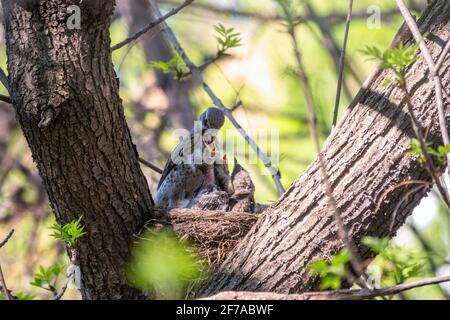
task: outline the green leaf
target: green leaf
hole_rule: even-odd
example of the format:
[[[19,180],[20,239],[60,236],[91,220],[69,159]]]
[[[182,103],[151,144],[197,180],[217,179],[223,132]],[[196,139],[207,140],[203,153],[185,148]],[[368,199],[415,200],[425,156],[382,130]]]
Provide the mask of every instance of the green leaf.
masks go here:
[[[213,27],[217,33],[215,37],[217,41],[218,45],[217,51],[217,55],[224,55],[229,49],[240,46],[242,40],[240,37],[241,34],[238,32],[234,32],[235,30],[233,27],[227,28],[223,25],[219,23]]]
[[[385,251],[389,244],[389,238],[381,238],[381,239],[373,237],[365,237],[362,239],[362,243],[367,246],[373,251],[378,254],[383,252],[384,251]]]
[[[63,240],[70,247],[74,247],[77,240],[87,233],[84,230],[84,226],[81,225],[81,221],[82,217],[77,220],[75,220],[63,226],[57,223],[54,224],[49,228],[54,231],[50,236],[59,239]]]
[[[15,295],[18,301],[19,300],[33,300],[35,297],[35,295],[27,293],[21,292],[16,292]]]
[[[37,271],[33,274],[33,279],[30,284],[34,286],[49,290],[47,289],[49,288],[44,286],[49,285],[53,285],[53,283],[61,273],[65,266],[64,264],[57,264],[48,268],[44,268],[43,266],[39,266]]]
[[[168,230],[154,232],[148,232],[140,236],[141,240],[133,248],[130,262],[127,268],[127,275],[129,280],[137,287],[147,289],[155,289],[158,295],[168,298],[181,298],[186,287],[194,281],[198,280],[202,274],[206,271],[205,266],[201,260],[197,257],[194,249],[181,242],[176,234]]]
[[[360,50],[363,54],[368,56],[370,59],[375,61],[379,63],[382,69],[388,69],[393,71],[398,81],[403,82],[405,81],[407,68],[414,62],[416,61],[417,57],[416,52],[419,46],[419,44],[408,46],[402,43],[397,47],[387,49],[383,52],[375,46],[366,46],[364,49]]]
[[[321,282],[321,289],[337,289],[341,287],[342,280],[346,278],[348,274],[347,265],[351,259],[351,255],[347,249],[343,249],[328,261],[324,259],[320,259],[312,262],[309,266],[309,271],[320,276]]]

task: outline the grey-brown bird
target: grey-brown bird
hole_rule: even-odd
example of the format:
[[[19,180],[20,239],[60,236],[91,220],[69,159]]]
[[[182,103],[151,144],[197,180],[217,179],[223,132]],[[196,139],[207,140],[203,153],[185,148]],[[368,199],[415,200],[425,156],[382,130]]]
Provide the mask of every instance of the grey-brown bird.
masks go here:
[[[225,119],[223,112],[219,108],[210,107],[200,115],[199,119],[200,128],[201,132],[195,132],[195,127],[191,131],[190,136],[182,140],[173,150],[167,161],[158,185],[158,189],[155,198],[155,204],[160,207],[169,209],[177,207],[187,207],[191,201],[196,191],[204,184],[206,179],[214,179],[213,163],[205,163],[202,156],[204,147],[214,158],[215,147],[214,140],[214,136],[210,136],[206,137],[204,134],[207,130],[212,129],[218,130],[223,126]],[[200,152],[200,158],[197,157]]]
[[[255,212],[255,201],[254,197],[255,187],[248,172],[238,163],[236,158],[232,174],[232,178],[234,189],[234,193],[230,201],[230,210],[234,211],[247,212]]]

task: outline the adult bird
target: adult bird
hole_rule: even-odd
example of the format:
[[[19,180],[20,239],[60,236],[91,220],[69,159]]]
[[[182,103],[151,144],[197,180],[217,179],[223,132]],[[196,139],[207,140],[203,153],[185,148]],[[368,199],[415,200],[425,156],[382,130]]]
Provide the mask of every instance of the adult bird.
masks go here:
[[[214,158],[216,154],[216,136],[210,132],[218,130],[224,125],[225,117],[221,110],[215,107],[211,107],[204,111],[200,116],[190,133],[189,137],[184,138],[172,151],[167,161],[160,180],[155,198],[155,204],[159,207],[167,209],[178,207],[187,207],[194,194],[201,186],[210,182],[210,180],[214,181]],[[207,162],[204,156],[204,150],[206,150],[208,155],[212,160]]]

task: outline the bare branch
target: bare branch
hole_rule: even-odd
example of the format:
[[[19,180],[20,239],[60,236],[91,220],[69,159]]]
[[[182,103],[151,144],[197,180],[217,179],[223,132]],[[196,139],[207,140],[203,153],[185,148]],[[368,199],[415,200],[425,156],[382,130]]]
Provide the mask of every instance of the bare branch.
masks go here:
[[[139,158],[138,161],[149,168],[158,173],[160,174],[164,173],[162,172],[164,171],[157,166],[141,158]]]
[[[407,24],[416,42],[420,44],[420,49],[423,56],[427,64],[430,71],[430,77],[435,81],[436,101],[437,106],[440,128],[444,144],[450,144],[449,135],[447,129],[447,125],[445,117],[443,101],[443,92],[442,83],[432,57],[425,43],[422,38],[422,35],[419,29],[415,20],[412,16],[405,4],[403,0],[396,0],[397,5]],[[450,169],[450,155],[447,155],[447,165]]]
[[[370,86],[376,78],[380,75],[383,70],[379,63],[372,71],[368,77],[364,82],[359,90],[349,105],[345,114],[341,119],[341,123],[344,123],[344,119],[348,116],[351,110],[358,104],[364,93],[366,93]],[[403,23],[391,42],[388,48],[394,48],[398,46],[398,45],[402,43],[412,35],[406,23]]]
[[[367,287],[364,281],[359,281],[359,277],[364,275],[364,269],[361,264],[357,250],[349,236],[347,229],[341,217],[342,215],[337,205],[336,199],[334,197],[325,162],[321,153],[321,148],[319,135],[316,124],[316,117],[313,96],[309,86],[309,82],[305,70],[302,59],[300,48],[298,44],[297,38],[294,26],[290,25],[288,27],[288,33],[291,38],[294,51],[294,56],[298,65],[298,71],[299,81],[303,91],[307,108],[308,116],[308,121],[312,137],[316,148],[320,171],[321,171],[322,186],[327,198],[329,206],[333,214],[338,230],[338,235],[351,254],[351,264],[358,277],[355,281],[362,287]],[[285,12],[287,16],[288,14],[286,6],[280,5]]]
[[[7,243],[14,233],[14,229],[10,230],[8,234],[5,237],[0,243],[0,248],[1,248]]]
[[[150,23],[144,28],[126,39],[115,45],[111,48],[112,51],[117,50],[130,43],[136,40],[150,30],[163,22],[170,17],[176,14],[184,8],[188,6],[194,2],[196,0],[186,0],[185,2],[169,11],[168,13],[163,16],[161,16],[157,19],[154,21]]]
[[[217,6],[207,3],[200,2],[192,4],[191,9],[195,9],[198,11],[207,11],[215,14],[226,15],[230,15],[238,17],[254,19],[260,22],[270,22],[275,21],[275,22],[283,20],[283,17],[274,13],[257,11],[248,11],[240,10],[230,7]],[[336,25],[346,18],[346,14],[338,12],[330,12],[322,17],[331,23],[330,24]],[[392,22],[398,14],[398,11],[394,9],[390,9],[382,13],[381,18],[383,22]],[[368,17],[366,10],[361,10],[354,13],[352,18],[362,20],[366,20]],[[158,0],[157,2],[163,4],[176,5],[180,2],[172,0]],[[313,19],[310,15],[308,15],[297,18],[299,24]]]
[[[313,6],[309,2],[306,6],[307,12],[311,19],[317,26],[323,38],[324,45],[335,64],[335,66],[338,71],[339,62],[342,49],[339,46],[336,42],[331,32],[332,28],[328,20],[324,17],[317,13]],[[359,84],[363,82],[358,74],[348,60],[344,60],[345,64],[344,65],[348,70],[355,81]],[[343,84],[346,95],[350,95],[348,86],[345,81]],[[320,39],[316,34],[314,29],[311,24],[307,24],[313,35]],[[353,13],[352,18],[353,20]]]
[[[0,101],[2,101],[9,104],[12,104],[12,101],[10,97],[9,96],[1,95],[0,93]]]
[[[64,283],[60,290],[55,294],[54,299],[55,300],[59,300],[62,298],[66,291],[70,282],[73,278],[75,275],[75,270],[74,268],[70,268],[70,266],[75,265],[77,257],[77,253],[76,249],[71,248],[70,251],[71,254],[70,263],[69,269]]]
[[[207,67],[221,59],[225,57],[229,57],[229,55],[225,54],[220,54],[222,55],[216,54],[214,56],[207,58],[197,67],[199,70],[204,71]],[[190,70],[185,73],[181,75],[182,80],[183,79],[192,75],[192,71]]]
[[[436,254],[435,250],[432,248],[419,231],[414,224],[410,221],[407,225],[409,229],[413,234],[420,244],[425,252],[427,253],[426,258],[434,275],[436,276],[439,267],[435,261],[434,258]],[[439,287],[440,291],[440,292],[446,300],[450,300],[450,294],[445,290],[441,287]]]
[[[9,82],[8,77],[2,68],[0,68],[0,81],[4,86],[7,90],[9,94],[10,96],[11,94],[10,90],[10,86]]]
[[[338,83],[336,97],[332,124],[333,128],[336,126],[338,114],[341,95],[343,81],[345,64],[346,46],[347,48],[348,37],[352,15],[353,4],[353,0],[349,0],[348,7],[345,30],[344,38],[339,63],[339,68]]]
[[[422,133],[420,130],[420,125],[418,120],[414,112],[414,109],[411,100],[411,95],[404,81],[400,83],[400,86],[405,95],[406,103],[409,115],[410,115],[413,130],[419,142],[421,150],[424,156],[425,160],[426,168],[436,185],[439,191],[443,198],[444,202],[450,210],[450,200],[447,189],[444,187],[439,179],[437,171],[433,161],[428,151],[424,135]]]
[[[11,294],[7,287],[3,272],[1,265],[1,262],[0,265],[0,283],[4,293],[8,300],[13,300],[14,298]],[[11,230],[0,243],[0,248],[2,248],[9,240],[13,234],[15,230]]]
[[[372,299],[378,297],[390,296],[404,292],[415,288],[448,282],[450,281],[450,276],[441,276],[402,284],[387,288],[377,289],[347,289],[331,291],[313,292],[308,292],[300,294],[281,294],[269,292],[222,292],[213,296],[202,299],[204,300],[265,300],[269,299],[276,300],[361,300]]]
[[[440,55],[440,56],[437,62],[436,63],[436,69],[438,73],[441,68],[443,63],[444,63],[445,59],[447,56],[450,50],[450,38],[449,40],[448,38],[447,43]]]
[[[262,161],[271,174],[280,195],[282,195],[285,191],[285,190],[281,183],[281,179],[279,170],[273,167],[271,161],[268,157],[259,147],[256,143],[245,131],[236,120],[228,108],[221,101],[204,80],[201,71],[190,59],[186,54],[183,48],[182,48],[175,35],[165,21],[161,21],[161,27],[167,38],[172,44],[174,48],[183,60],[192,73],[193,76],[197,82],[201,84],[204,90],[212,100],[215,106],[221,109],[230,121],[251,147]],[[150,0],[150,3],[157,17],[161,17],[160,11],[154,0]]]

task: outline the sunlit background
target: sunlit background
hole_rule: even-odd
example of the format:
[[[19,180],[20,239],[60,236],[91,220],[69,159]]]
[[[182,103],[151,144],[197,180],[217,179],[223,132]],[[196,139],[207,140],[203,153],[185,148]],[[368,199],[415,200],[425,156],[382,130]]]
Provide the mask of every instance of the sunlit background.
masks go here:
[[[210,1],[198,0],[168,21],[189,55],[198,64],[215,55],[217,48],[214,26],[220,23],[241,33],[242,45],[229,50],[230,55],[211,64],[204,70],[205,79],[228,107],[241,103],[233,114],[241,125],[249,132],[271,128],[279,131],[279,167],[284,187],[288,187],[298,175],[304,171],[315,156],[313,145],[308,128],[303,94],[296,79],[289,75],[289,71],[295,64],[290,40],[283,22],[279,18],[280,12],[274,0],[232,0]],[[36,298],[50,298],[52,294],[30,285],[34,273],[40,265],[48,267],[58,262],[68,263],[64,246],[48,236],[48,228],[54,221],[25,140],[16,123],[10,106],[0,102],[0,239],[11,227],[16,230],[12,239],[0,252],[0,260],[10,289],[31,294]],[[140,40],[113,52],[113,58],[120,81],[125,112],[141,157],[162,167],[170,151],[177,142],[172,130],[190,125],[195,117],[212,104],[208,96],[189,78],[180,83],[169,76],[155,71],[152,62],[170,60],[172,52],[169,47],[161,48],[164,44],[158,32],[155,28]],[[299,42],[314,95],[321,135],[324,140],[330,131],[337,84],[337,63],[324,44],[334,43],[340,49],[343,39],[347,0],[332,1],[310,1],[310,7],[299,5],[299,13],[303,18],[298,27]],[[403,20],[396,11],[395,2],[390,0],[376,1],[359,0],[354,3],[355,17],[352,21],[347,52],[347,59],[351,68],[346,69],[340,116],[374,66],[360,51],[368,44],[386,49]],[[432,252],[435,262],[431,268],[426,268],[420,276],[450,274],[450,221],[447,213],[433,193],[420,204],[394,241],[416,252]],[[140,18],[124,2],[135,4],[135,0],[118,0],[118,9],[111,28],[112,45],[127,37],[130,28],[133,33],[151,19],[147,12],[140,12]],[[240,161],[249,170],[256,186],[256,201],[263,204],[270,204],[279,197],[275,186],[262,163],[250,164]],[[443,285],[412,290],[397,298],[424,298],[441,299],[450,293],[450,287]],[[159,277],[144,278],[144,282],[160,278],[168,279],[174,283],[175,296],[180,298],[177,275],[182,278],[186,275],[174,267]],[[177,260],[161,257],[152,261],[184,267],[193,263],[175,248]],[[370,23],[368,8],[375,5],[381,10],[381,24],[377,27]],[[142,167],[154,195],[159,175],[147,168]],[[7,68],[3,31],[1,29],[0,60],[2,68]],[[164,11],[180,3],[180,0],[158,1]],[[409,1],[410,8],[416,12],[424,6],[426,1]],[[151,243],[137,251],[137,256],[146,250],[152,251],[155,245]],[[78,292],[71,288],[65,298],[79,298]],[[170,248],[175,246],[165,234],[161,241]],[[161,274],[160,266],[152,265],[147,268]],[[187,272],[191,276],[197,274],[188,267]],[[230,123],[226,123],[225,129],[234,130]],[[64,271],[58,283],[63,281]],[[376,262],[371,268],[377,269]]]

